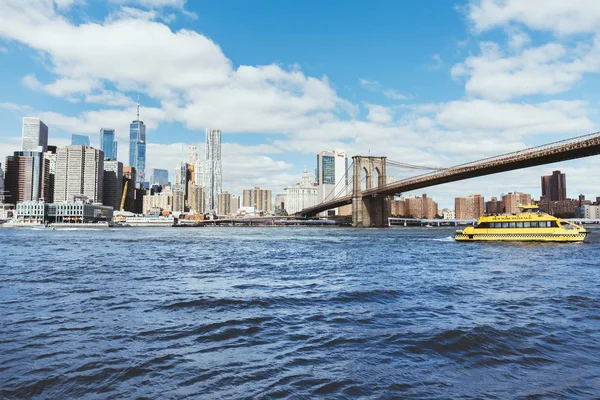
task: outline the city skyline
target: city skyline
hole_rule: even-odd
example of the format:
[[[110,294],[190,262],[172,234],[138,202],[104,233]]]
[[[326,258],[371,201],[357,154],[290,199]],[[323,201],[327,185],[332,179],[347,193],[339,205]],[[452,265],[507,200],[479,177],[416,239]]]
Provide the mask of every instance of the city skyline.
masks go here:
[[[112,126],[123,147],[118,160],[128,165],[130,122],[136,111],[136,96],[140,94],[147,133],[146,176],[154,168],[174,170],[182,144],[196,145],[202,155],[202,130],[213,125],[222,130],[224,188],[237,193],[249,186],[271,187],[277,193],[295,182],[306,164],[313,169],[315,154],[326,149],[343,148],[349,156],[370,153],[416,164],[447,166],[597,130],[599,121],[594,110],[598,97],[593,77],[600,69],[595,60],[594,30],[600,23],[600,10],[593,8],[582,14],[577,2],[546,10],[531,4],[515,13],[515,2],[465,1],[428,7],[385,2],[378,8],[351,1],[342,11],[328,4],[317,16],[311,11],[316,4],[309,2],[292,6],[292,18],[275,4],[258,4],[259,16],[248,24],[239,24],[244,16],[218,4],[165,1],[162,8],[147,2],[128,1],[91,6],[71,1],[60,7],[49,1],[34,2],[9,0],[0,5],[0,59],[12,66],[4,78],[5,93],[0,100],[0,159],[18,148],[21,117],[38,116],[49,125],[53,145],[67,145],[71,134],[91,135],[93,147],[99,148],[97,133],[102,126]],[[486,198],[500,191],[524,191],[540,197],[539,176],[557,168],[569,174],[569,197],[600,192],[600,183],[587,179],[600,164],[596,157],[440,186],[427,191],[444,207],[452,204],[453,198],[483,187]],[[94,54],[83,50],[74,38],[99,44]],[[57,30],[68,51],[46,37]],[[164,45],[135,30],[134,26],[165,39]],[[573,15],[568,29],[559,23],[560,15]],[[379,30],[361,29],[366,21],[378,21]],[[122,49],[129,59],[111,62]],[[36,59],[39,53],[48,56],[48,66]],[[428,24],[418,24],[426,9]],[[351,40],[354,31],[361,32],[360,40]],[[27,33],[39,29],[37,37]]]

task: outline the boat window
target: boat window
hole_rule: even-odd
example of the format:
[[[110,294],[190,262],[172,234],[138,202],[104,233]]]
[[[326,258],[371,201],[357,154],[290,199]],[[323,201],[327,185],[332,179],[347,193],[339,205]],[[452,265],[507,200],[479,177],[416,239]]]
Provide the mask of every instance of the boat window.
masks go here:
[[[503,222],[502,224],[502,228],[508,228],[508,223],[507,222]]]
[[[509,222],[509,228],[514,228],[516,227],[516,223],[514,222]]]
[[[556,227],[554,228],[558,227],[558,225],[556,221],[551,221],[551,225],[549,226],[554,227]]]
[[[522,228],[524,227],[524,223],[522,222],[517,222],[516,225],[517,228]]]
[[[534,228],[540,227],[539,226],[539,225],[537,221],[532,221],[531,223],[531,227]]]
[[[477,228],[488,228],[490,224],[487,222],[481,222],[483,223],[479,223],[476,227]]]
[[[526,228],[530,228],[531,226],[531,222],[523,222],[523,227]]]

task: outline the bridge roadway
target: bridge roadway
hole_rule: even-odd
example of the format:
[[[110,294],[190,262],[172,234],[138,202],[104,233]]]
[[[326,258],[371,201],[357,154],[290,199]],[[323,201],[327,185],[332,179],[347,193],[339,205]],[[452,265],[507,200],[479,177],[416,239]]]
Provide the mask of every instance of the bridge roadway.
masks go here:
[[[600,131],[590,134],[527,149],[471,162],[438,171],[420,175],[362,191],[361,196],[382,196],[395,195],[427,187],[513,170],[591,156],[600,154]],[[352,193],[305,209],[296,214],[307,217],[314,216],[321,212],[353,203],[353,197]]]

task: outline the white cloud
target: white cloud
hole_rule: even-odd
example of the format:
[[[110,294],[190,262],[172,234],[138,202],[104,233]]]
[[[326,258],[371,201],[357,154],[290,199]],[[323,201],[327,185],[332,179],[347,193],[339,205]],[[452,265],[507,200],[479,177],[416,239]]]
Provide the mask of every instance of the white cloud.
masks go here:
[[[477,31],[483,31],[513,23],[520,23],[533,29],[551,31],[561,35],[584,33],[596,33],[600,28],[600,2],[593,0],[572,0],[568,1],[558,0],[471,0],[468,10],[469,17]]]
[[[362,78],[359,78],[359,82],[363,87],[367,89],[367,90],[374,91],[378,90],[381,86],[379,82],[366,79]]]
[[[387,97],[394,100],[406,100],[410,98],[410,96],[402,94],[393,89],[383,90],[383,94]]]
[[[368,111],[367,119],[372,122],[385,124],[391,122],[393,118],[392,111],[389,107],[385,107],[380,105],[370,104],[364,104]]]
[[[25,105],[20,105],[15,103],[5,102],[1,102],[0,104],[0,108],[13,112],[23,112],[32,110],[31,106]]]
[[[466,77],[466,91],[468,95],[477,96],[495,100],[506,100],[518,96],[538,94],[553,94],[567,91],[587,73],[600,71],[600,41],[598,37],[593,43],[581,44],[576,49],[569,49],[558,43],[549,43],[539,47],[528,48],[514,56],[506,56],[497,44],[492,42],[481,42],[481,55],[468,57],[464,62],[456,65],[452,69],[452,76],[456,79]]]

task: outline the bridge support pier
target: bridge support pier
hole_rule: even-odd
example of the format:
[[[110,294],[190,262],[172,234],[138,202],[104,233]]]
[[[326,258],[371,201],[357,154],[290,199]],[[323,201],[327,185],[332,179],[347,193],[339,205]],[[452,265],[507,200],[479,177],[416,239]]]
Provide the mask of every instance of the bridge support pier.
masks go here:
[[[380,228],[389,226],[388,219],[388,196],[367,195],[363,196],[362,191],[362,175],[364,174],[366,190],[368,190],[385,185],[387,181],[386,168],[386,157],[360,156],[354,156],[353,161],[354,165],[353,178],[352,226],[362,228],[375,227]]]
[[[366,197],[358,196],[353,198],[352,209],[352,226],[355,227],[368,228],[370,227],[377,228],[389,227],[388,218],[388,196]]]

